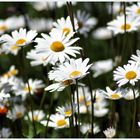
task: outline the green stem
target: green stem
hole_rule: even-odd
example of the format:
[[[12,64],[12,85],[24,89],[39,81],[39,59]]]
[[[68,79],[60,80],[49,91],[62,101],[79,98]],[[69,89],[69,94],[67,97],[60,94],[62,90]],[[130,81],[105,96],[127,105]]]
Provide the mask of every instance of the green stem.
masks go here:
[[[47,123],[45,129],[45,137],[47,137],[48,125],[50,118],[51,114],[51,110],[53,102],[53,96],[51,96],[51,99],[49,109],[49,115],[47,121]]]
[[[135,124],[136,112],[136,100],[134,87],[132,87],[134,99],[134,109],[133,116],[132,129],[132,136],[134,136],[135,128]]]
[[[21,49],[22,53],[22,57],[21,57],[23,61],[23,70],[25,79],[28,87],[29,91],[30,98],[32,99],[32,96],[29,83],[28,78],[28,77],[25,65],[25,56],[23,46]],[[34,130],[34,134],[36,137],[37,132],[36,134],[36,129],[34,119],[33,115],[34,117],[33,113],[33,109],[32,100],[31,100],[30,105],[32,117],[32,121]]]
[[[80,109],[79,98],[78,85],[78,80],[76,78],[76,93],[77,99],[78,113],[78,137],[80,137]]]

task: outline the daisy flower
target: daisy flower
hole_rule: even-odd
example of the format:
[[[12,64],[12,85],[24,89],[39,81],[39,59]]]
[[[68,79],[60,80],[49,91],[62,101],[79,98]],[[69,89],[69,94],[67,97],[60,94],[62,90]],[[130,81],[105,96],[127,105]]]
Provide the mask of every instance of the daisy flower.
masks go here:
[[[112,38],[112,32],[105,27],[99,27],[101,28],[96,28],[98,29],[94,30],[92,34],[93,38],[100,40],[104,40]]]
[[[35,19],[30,19],[29,24],[30,29],[32,30],[36,30],[38,32],[47,31],[51,31],[51,30],[53,27],[52,23],[53,25],[53,20],[52,19],[38,18],[33,18]]]
[[[6,91],[2,90],[0,92],[0,101],[3,101],[5,99],[9,99],[11,97],[9,93],[5,93],[5,92]]]
[[[9,128],[5,128],[5,127],[1,129],[0,132],[0,138],[9,138],[12,134],[11,130]]]
[[[125,65],[122,67],[119,66],[114,72],[114,80],[118,82],[117,83],[119,87],[128,83],[129,83],[134,86],[135,85],[135,81],[136,83],[140,78],[140,71],[138,65],[139,64],[133,63]]]
[[[78,24],[79,30],[78,28],[79,33],[85,36],[86,38],[88,34],[88,33],[97,23],[97,19],[93,17],[90,17],[90,14],[87,14],[84,10],[83,12],[79,10],[78,10],[76,14],[76,19],[78,20]]]
[[[113,138],[116,134],[116,129],[112,128],[114,127],[108,127],[110,128],[106,128],[108,129],[102,132],[105,134],[106,138]]]
[[[72,111],[71,105],[69,104],[64,105],[66,106],[58,107],[56,109],[57,113],[64,115],[65,117],[69,117],[73,114],[72,113],[75,113],[77,108],[76,109],[76,104],[73,104],[73,112]]]
[[[125,23],[125,18],[123,14],[122,16],[118,16],[117,19],[115,19],[112,21],[106,24],[108,25],[107,29],[112,30],[115,35],[121,33],[121,34],[125,33],[125,31],[126,29],[126,32],[130,32],[135,31],[137,30],[139,25],[140,25],[140,20],[136,19],[135,18],[131,16],[127,16],[126,19],[126,26]]]
[[[68,16],[65,20],[62,16],[62,18],[57,20],[58,21],[53,23],[54,28],[58,29],[59,30],[67,36],[69,34],[74,32],[73,29],[72,22],[71,24],[70,16]],[[76,18],[74,18],[74,25],[76,32],[78,28],[78,22]]]
[[[139,17],[140,15],[140,3],[138,2],[137,4],[133,4],[133,5],[126,8],[126,13],[129,15],[136,16],[134,17]]]
[[[136,50],[136,55],[132,55],[131,58],[132,59],[127,62],[131,63],[135,63],[133,62],[138,63],[140,64],[140,50]]]
[[[11,17],[10,17],[4,20],[0,20],[0,34],[2,34],[6,32],[7,31],[16,29],[22,27],[24,27],[25,23],[24,25],[24,17],[23,16],[15,17],[17,16],[13,16]]]
[[[138,126],[140,127],[140,122],[138,122]]]
[[[133,94],[133,90],[128,88],[124,90],[123,93],[123,98],[127,100],[134,100],[134,94],[135,92],[135,98],[138,98],[139,96],[139,91],[138,90],[134,90],[134,92]]]
[[[94,116],[97,117],[102,117],[106,115],[109,111],[109,109],[107,107],[108,104],[107,103],[104,99],[103,101],[99,102],[95,102],[94,105]],[[89,110],[90,110],[91,113],[91,106]]]
[[[13,106],[11,111],[9,110],[7,114],[7,117],[13,120],[19,119],[20,118],[24,115],[25,111],[25,107],[22,105],[15,105],[14,108]]]
[[[21,47],[19,46],[24,46],[32,42],[34,38],[35,38],[37,34],[36,31],[31,30],[27,32],[26,29],[20,28],[19,31],[16,30],[11,33],[13,35],[11,36],[7,34],[2,35],[1,40],[3,40],[5,42],[2,46],[6,53],[11,53],[15,55],[17,55],[17,54]]]
[[[36,121],[40,122],[45,116],[45,113],[41,110],[34,110],[33,113],[33,120]],[[31,121],[32,119],[32,112],[29,112],[28,115],[30,119]],[[25,117],[26,120],[29,120],[27,119],[29,118]]]
[[[69,127],[69,118],[65,118],[65,116],[60,114],[53,114],[50,116],[50,120],[48,124],[49,127],[54,127],[56,129],[64,128]],[[48,121],[42,121],[41,123],[46,126],[47,122]]]
[[[30,50],[32,51],[28,52],[27,53],[26,59],[27,58],[33,61],[30,62],[31,66],[36,66],[41,65],[45,66],[47,64],[46,61],[48,57],[46,53],[42,52],[39,53],[35,50]],[[53,60],[50,60],[52,64],[53,62],[54,64]]]
[[[114,66],[113,60],[111,59],[106,59],[108,60],[104,60],[98,61],[94,63],[93,64],[91,68],[92,71],[93,69],[94,75],[93,73],[93,77],[95,77],[95,78],[99,76],[112,70]]]
[[[117,100],[123,97],[122,96],[120,89],[117,89],[113,91],[114,90],[112,90],[108,87],[106,87],[106,92],[104,92],[105,97],[111,100]]]
[[[75,57],[76,57],[76,54],[79,54],[79,50],[82,48],[73,45],[79,38],[70,39],[73,37],[74,33],[70,33],[66,36],[64,35],[62,31],[56,29],[52,29],[52,31],[48,34],[50,35],[45,34],[41,34],[43,38],[36,38],[35,42],[37,43],[37,46],[35,46],[37,53],[42,53],[42,52],[46,53],[46,59],[45,57],[46,63],[47,64],[49,62],[53,64],[54,64],[58,61],[60,61],[62,64],[65,60],[66,59],[70,59],[69,55]]]
[[[6,78],[9,78],[18,74],[18,70],[16,69],[14,65],[12,65],[9,70],[9,71],[3,74],[2,77],[4,78],[8,77]]]
[[[88,74],[88,70],[91,66],[91,64],[88,65],[89,59],[90,58],[86,58],[83,62],[81,58],[77,59],[70,59],[70,62],[65,62],[65,63],[60,65],[56,68],[53,71],[49,72],[49,79],[52,80],[58,81],[69,80],[81,79],[82,78]]]
[[[75,83],[75,81],[73,80],[63,80],[65,81],[61,81],[50,85],[45,88],[46,91],[54,92],[55,91],[59,91],[57,92],[62,91],[68,86]]]
[[[35,93],[39,90],[38,89],[44,88],[45,85],[43,84],[42,80],[38,80],[36,79],[34,80],[32,79],[27,80],[29,81],[29,88],[27,83],[20,83],[19,92],[23,94],[27,94],[27,93],[31,92],[31,94]]]
[[[91,124],[83,124],[82,126],[81,124],[80,131],[84,134],[88,133],[86,132],[91,133]],[[100,129],[98,125],[96,124],[94,124],[94,126],[93,130],[94,134],[98,134],[96,133],[100,132]]]

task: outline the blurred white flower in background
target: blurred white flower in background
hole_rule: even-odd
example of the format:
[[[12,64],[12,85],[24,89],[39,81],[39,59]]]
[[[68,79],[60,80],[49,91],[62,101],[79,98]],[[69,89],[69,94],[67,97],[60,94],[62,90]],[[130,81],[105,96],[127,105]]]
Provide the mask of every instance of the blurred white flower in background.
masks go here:
[[[78,10],[75,16],[78,22],[78,28],[79,26],[78,32],[86,37],[88,36],[88,32],[92,29],[94,28],[94,27],[97,23],[97,19],[94,17],[90,17],[90,14],[89,14],[84,11],[82,11]]]
[[[112,59],[106,59],[108,60],[103,60],[94,62],[91,68],[92,71],[93,69],[94,75],[93,73],[93,77],[95,77],[95,78],[99,76],[112,70],[114,66],[113,61]]]
[[[36,30],[37,32],[50,31],[51,31],[51,30],[53,27],[53,19],[49,18],[45,19],[46,18],[32,18],[34,19],[30,19],[29,22],[29,26],[31,30]]]
[[[86,132],[91,133],[91,124],[87,124],[89,123],[85,124],[87,123],[83,124],[82,124],[80,128],[80,131],[84,134],[88,133]],[[98,125],[96,124],[92,125],[94,126],[93,131],[94,134],[98,134],[96,133],[100,132],[100,129]]]
[[[93,38],[101,40],[104,40],[112,38],[112,32],[108,29],[105,27],[101,27],[99,28],[98,28],[92,32],[92,34]]]
[[[29,119],[32,120],[40,122],[42,119],[43,121],[44,116],[45,118],[45,113],[41,110],[33,110],[33,119],[32,116],[32,112],[31,111],[29,112],[28,113]],[[26,116],[25,115],[25,120],[28,120],[28,117]]]
[[[122,34],[125,33],[125,29],[127,33],[128,32],[137,31],[139,26],[140,26],[140,20],[137,18],[132,17],[134,16],[126,16],[126,25],[125,22],[125,16],[123,15],[121,16],[117,16],[117,18],[113,20],[112,21],[107,23],[108,27],[106,28],[108,29],[112,31],[114,31],[112,32],[116,35],[120,33]]]
[[[65,20],[63,17],[59,19],[57,19],[57,21],[53,23],[54,28],[58,29],[59,30],[65,34],[67,36],[69,34],[73,33],[74,31],[73,32],[73,28],[70,18],[70,16],[68,16]],[[76,32],[78,29],[78,22],[76,18],[74,18],[74,25]]]
[[[112,127],[107,128],[105,131],[102,132],[105,134],[106,138],[113,138],[116,134],[116,129]]]
[[[3,127],[0,131],[0,138],[9,138],[12,134],[11,130],[8,128]]]
[[[129,88],[125,89],[123,91],[123,98],[127,100],[134,100],[134,95],[135,93],[135,98],[138,98],[140,93],[139,92],[138,90],[134,90],[134,94],[133,91],[133,90]]]
[[[24,27],[25,25],[24,21],[24,17],[22,16],[17,16],[19,17],[15,16],[11,16],[13,17],[10,17],[4,20],[2,19],[0,19],[0,35],[1,35],[6,32],[9,31],[20,28],[20,27]]]
[[[11,110],[8,111],[7,116],[9,118],[13,120],[19,119],[20,118],[24,116],[25,111],[25,107],[22,105],[14,105]]]

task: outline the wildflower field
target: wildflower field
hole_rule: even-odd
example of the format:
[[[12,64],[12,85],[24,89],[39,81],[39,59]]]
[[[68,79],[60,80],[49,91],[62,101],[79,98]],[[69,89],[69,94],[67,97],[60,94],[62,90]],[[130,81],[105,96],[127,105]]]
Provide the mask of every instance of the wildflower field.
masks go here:
[[[140,138],[140,2],[77,2],[57,1],[55,2],[43,1],[41,2],[0,2],[0,94],[0,138]]]

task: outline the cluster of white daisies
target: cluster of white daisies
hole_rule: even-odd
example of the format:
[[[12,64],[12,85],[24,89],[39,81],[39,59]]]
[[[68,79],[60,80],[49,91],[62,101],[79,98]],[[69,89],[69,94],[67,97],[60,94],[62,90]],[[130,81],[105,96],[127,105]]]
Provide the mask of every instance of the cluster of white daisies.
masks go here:
[[[78,33],[87,37],[89,33],[97,23],[97,19],[92,17],[84,12],[78,11],[74,18],[74,28],[69,15],[66,19],[62,17],[55,22],[50,21],[49,25],[44,19],[38,21],[34,20],[28,25],[32,30],[27,31],[26,29],[19,27],[24,27],[24,18],[22,17],[16,18],[16,21],[13,25],[13,20],[8,19],[4,21],[0,21],[0,33],[1,35],[0,40],[2,44],[0,50],[1,53],[18,55],[22,48],[24,49],[33,45],[32,43],[37,44],[27,53],[26,58],[31,60],[31,66],[43,65],[45,68],[48,64],[52,66],[52,70],[48,71],[48,78],[53,83],[46,87],[42,80],[34,79],[36,80],[30,79],[27,81],[30,83],[25,83],[22,78],[18,76],[18,70],[13,66],[10,67],[9,71],[0,76],[0,114],[6,114],[6,117],[14,121],[22,117],[26,120],[28,119],[39,122],[45,126],[54,127],[55,129],[64,128],[70,128],[69,118],[76,113],[78,113],[78,103],[80,108],[80,114],[85,114],[87,113],[92,114],[92,109],[91,94],[86,86],[78,81],[83,78],[89,73],[89,69],[95,71],[94,77],[112,70],[114,66],[112,60],[107,60],[109,67],[102,61],[98,67],[98,63],[93,64],[89,64],[89,58],[84,59],[79,57],[83,47],[78,46],[79,37],[77,37],[77,33]],[[106,87],[106,91],[98,89],[92,91],[92,96],[95,97],[94,108],[94,116],[98,118],[105,116],[109,112],[108,105],[109,107],[108,100],[118,100],[122,98],[128,100],[132,100],[139,97],[139,92],[136,88],[134,91],[130,88],[122,88],[122,86],[128,83],[134,86],[136,82],[140,79],[140,51],[137,49],[137,55],[132,55],[129,64],[117,68],[114,72],[114,79],[120,87],[115,90],[111,90],[110,87]],[[29,94],[33,95],[41,90],[44,90],[48,92],[60,92],[71,85],[78,85],[79,98],[74,94],[75,101],[71,106],[70,102],[62,106],[58,106],[56,109],[56,113],[46,117],[44,110],[38,110],[28,111],[26,107],[22,104],[14,104],[10,110],[9,108],[12,97],[20,97],[22,101],[25,101]],[[139,29],[140,23],[139,14],[140,16],[140,4],[134,5],[126,8],[127,13],[125,26],[125,16],[123,15],[119,16],[114,20],[108,23],[108,29],[113,31],[114,34],[134,31]],[[84,123],[80,123],[80,130],[82,134],[91,133],[91,123]],[[106,137],[114,137],[116,133],[116,128],[110,127],[104,133]],[[95,134],[101,131],[98,124],[94,123],[93,132]],[[40,37],[36,31],[41,31],[48,27],[49,33],[41,33]],[[8,137],[12,134],[5,128],[1,130],[0,138],[2,133],[7,133]],[[18,30],[12,31],[11,34],[2,34],[16,28],[21,28]],[[41,28],[39,27],[37,22],[41,23]],[[36,27],[33,27],[34,24],[37,23]],[[104,28],[100,30],[104,32]],[[98,36],[97,32],[95,35]]]

